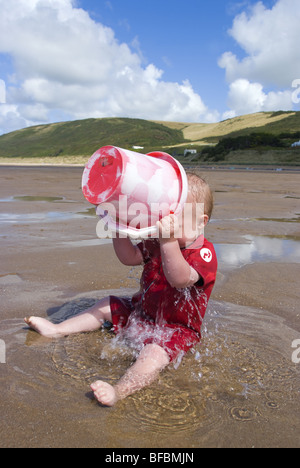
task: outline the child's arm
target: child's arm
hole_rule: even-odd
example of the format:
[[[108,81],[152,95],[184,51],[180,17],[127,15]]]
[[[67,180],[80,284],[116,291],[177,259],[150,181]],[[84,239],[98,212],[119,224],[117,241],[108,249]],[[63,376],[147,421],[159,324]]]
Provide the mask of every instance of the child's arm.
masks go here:
[[[143,258],[142,254],[140,250],[137,246],[134,246],[129,238],[119,238],[117,234],[117,237],[113,239],[113,243],[115,252],[120,262],[127,266],[135,266],[143,264]]]
[[[190,266],[184,258],[181,252],[178,240],[175,238],[176,226],[176,218],[173,214],[158,223],[158,227],[160,235],[160,239],[162,262],[164,273],[169,284],[173,287],[180,289],[192,286],[199,281],[200,277],[196,270]]]

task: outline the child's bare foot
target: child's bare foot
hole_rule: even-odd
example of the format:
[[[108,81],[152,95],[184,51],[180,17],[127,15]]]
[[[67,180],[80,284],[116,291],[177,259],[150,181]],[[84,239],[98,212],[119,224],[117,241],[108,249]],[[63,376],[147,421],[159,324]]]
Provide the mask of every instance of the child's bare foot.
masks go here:
[[[91,389],[93,390],[95,398],[97,399],[100,404],[107,406],[114,406],[118,400],[118,397],[116,392],[114,388],[109,384],[105,382],[101,381],[97,381],[91,385]]]
[[[56,329],[56,325],[52,323],[45,319],[37,317],[30,317],[24,319],[25,323],[31,328],[43,336],[49,338],[58,338],[62,336]]]

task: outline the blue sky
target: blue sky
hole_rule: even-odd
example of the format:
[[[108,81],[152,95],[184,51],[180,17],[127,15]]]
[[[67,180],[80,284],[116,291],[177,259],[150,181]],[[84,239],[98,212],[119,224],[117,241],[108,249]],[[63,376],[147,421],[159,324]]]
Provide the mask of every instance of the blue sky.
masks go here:
[[[184,2],[176,0],[154,0],[150,1],[132,0],[113,0],[101,2],[93,0],[83,0],[78,3],[90,12],[91,16],[109,26],[114,30],[118,39],[129,44],[134,48],[137,46],[144,59],[144,64],[153,63],[159,68],[164,70],[163,78],[167,81],[181,82],[186,79],[190,81],[195,91],[206,96],[212,107],[219,107],[221,98],[223,109],[226,105],[226,86],[224,74],[217,64],[218,59],[226,49],[235,47],[234,41],[229,37],[228,32],[233,20],[233,13],[238,11],[237,3],[215,0],[206,1],[198,0],[188,0]]]
[[[30,125],[54,121],[95,117],[110,117],[115,116],[195,122],[213,122],[251,112],[299,109],[292,85],[300,76],[300,53],[297,45],[300,41],[300,0],[209,0],[145,0],[0,0],[0,134]]]
[[[218,65],[218,60],[225,51],[232,50],[241,57],[244,53],[228,33],[235,16],[243,11],[247,11],[258,1],[194,0],[111,0],[107,1],[87,0],[80,0],[77,4],[88,11],[92,17],[112,28],[115,32],[118,39],[134,46],[136,39],[141,53],[145,59],[145,63],[149,62],[164,70],[163,78],[167,81],[181,82],[187,78],[199,94],[205,96],[211,107],[226,111],[226,105],[227,85],[224,72]],[[265,0],[264,5],[273,7],[275,0]]]

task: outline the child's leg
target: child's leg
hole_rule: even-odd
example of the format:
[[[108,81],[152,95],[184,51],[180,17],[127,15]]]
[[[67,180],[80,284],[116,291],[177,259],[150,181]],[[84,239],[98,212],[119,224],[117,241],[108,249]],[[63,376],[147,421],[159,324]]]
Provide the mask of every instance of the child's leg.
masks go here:
[[[114,387],[105,382],[99,381],[92,384],[91,387],[97,400],[102,404],[108,406],[113,406],[119,399],[123,399],[149,385],[154,381],[155,381],[161,371],[169,364],[170,360],[166,350],[155,344],[148,344],[142,351],[137,360],[127,371],[125,375],[121,379]]]
[[[57,338],[63,336],[85,332],[93,331],[99,329],[105,321],[112,321],[110,305],[110,298],[108,297],[97,302],[94,306],[80,314],[66,321],[59,324],[54,324],[43,318],[36,317],[24,318],[25,322],[33,329],[42,335],[51,338]]]

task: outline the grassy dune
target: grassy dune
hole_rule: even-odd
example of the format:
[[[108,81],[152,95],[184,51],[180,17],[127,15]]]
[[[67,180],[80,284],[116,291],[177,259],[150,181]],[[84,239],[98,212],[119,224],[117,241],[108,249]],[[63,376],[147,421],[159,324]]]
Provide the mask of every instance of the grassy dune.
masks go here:
[[[82,165],[99,148],[106,145],[112,145],[130,149],[134,146],[140,146],[144,148],[140,151],[144,153],[155,150],[164,150],[176,154],[176,148],[183,149],[194,145],[199,148],[209,145],[215,145],[224,137],[246,135],[255,132],[261,132],[279,135],[284,132],[291,133],[300,131],[300,112],[266,112],[247,115],[212,124],[152,121],[122,118],[94,119],[57,123],[27,128],[0,136],[0,164],[77,164]],[[233,152],[224,160],[222,164],[277,164],[300,165],[300,150],[260,148],[256,151],[247,151]]]
[[[197,123],[191,124],[167,122],[159,122],[173,129],[182,130],[185,139],[189,140],[195,144],[205,144],[213,140],[216,144],[223,136],[236,136],[253,132],[261,131],[267,133],[279,134],[285,132],[293,132],[300,131],[300,112],[265,112],[246,115],[227,120],[217,123],[209,124]]]

